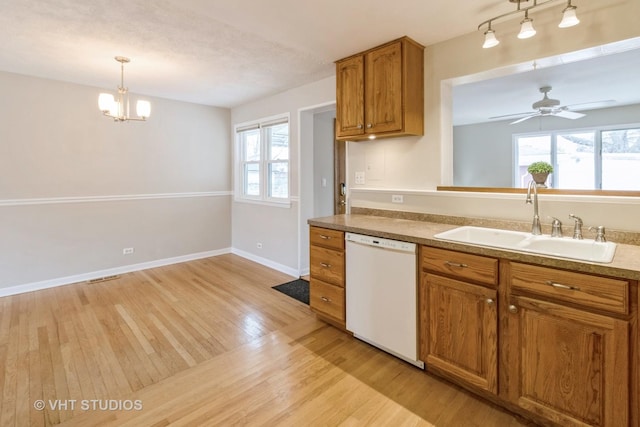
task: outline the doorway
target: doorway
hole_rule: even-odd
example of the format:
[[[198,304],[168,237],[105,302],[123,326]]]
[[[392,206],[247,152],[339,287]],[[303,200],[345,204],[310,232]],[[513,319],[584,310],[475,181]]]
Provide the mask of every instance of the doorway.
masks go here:
[[[344,213],[348,212],[348,186],[346,180],[346,154],[345,143],[336,144],[334,127],[335,115],[335,103],[299,110],[300,124],[300,166],[299,173],[300,197],[299,220],[299,270],[301,275],[309,274],[309,227],[306,221],[311,218],[334,215],[338,207]],[[333,166],[338,161],[339,167]]]

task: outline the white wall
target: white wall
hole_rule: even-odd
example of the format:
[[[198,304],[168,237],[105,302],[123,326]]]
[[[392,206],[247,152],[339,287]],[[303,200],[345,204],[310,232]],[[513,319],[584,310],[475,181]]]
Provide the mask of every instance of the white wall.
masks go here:
[[[334,128],[335,110],[314,115],[314,120],[313,129],[314,133],[313,140],[313,160],[314,180],[313,193],[314,197],[313,212],[313,216],[317,217],[333,215],[334,211],[334,191],[335,187],[334,178],[334,145],[335,133]]]
[[[234,201],[232,208],[232,245],[236,253],[293,275],[299,275],[301,266],[299,242],[301,233],[309,234],[305,218],[299,216],[299,205],[302,197],[301,190],[306,184],[312,187],[313,171],[309,171],[308,165],[313,163],[309,157],[313,151],[313,130],[300,129],[299,119],[306,120],[307,124],[313,127],[313,116],[305,114],[299,111],[317,106],[329,104],[335,101],[335,77],[331,77],[232,109],[231,118],[233,124],[247,122],[284,113],[290,113],[290,148],[291,194],[292,202],[290,208],[268,206],[251,203]],[[301,159],[301,145],[305,145],[307,157]],[[303,171],[300,167],[301,163],[307,165]],[[257,243],[262,243],[262,249],[257,249]],[[310,204],[313,204],[313,195]]]
[[[97,95],[102,89],[0,72],[0,93],[4,94],[0,105],[0,237],[0,289],[65,281],[114,269],[218,251],[229,251],[231,240],[230,110],[148,97],[152,104],[151,118],[146,122],[115,123],[101,115],[97,108]],[[121,252],[124,247],[135,247],[135,254],[124,256]]]
[[[451,79],[518,64],[530,63],[535,60],[640,36],[637,18],[640,14],[640,3],[636,0],[607,0],[595,2],[581,2],[578,11],[581,24],[569,29],[557,29],[559,16],[558,7],[551,7],[536,13],[535,24],[538,34],[531,39],[520,40],[515,37],[519,29],[517,19],[500,25],[500,45],[491,49],[482,49],[482,32],[476,32],[427,47],[425,51],[425,135],[421,137],[390,138],[372,142],[350,143],[348,165],[350,176],[349,182],[354,182],[354,172],[365,171],[367,177],[364,185],[354,185],[351,189],[351,206],[483,217],[494,217],[510,219],[530,219],[531,212],[510,196],[501,194],[478,195],[461,193],[439,194],[434,189],[439,185],[449,185],[452,179],[451,168],[452,137],[451,114]],[[638,200],[634,198],[602,198],[581,196],[561,198],[541,197],[542,215],[557,211],[563,218],[569,213],[569,209],[582,216],[589,225],[604,225],[620,229],[640,230]],[[404,205],[391,204],[391,194],[407,194]]]

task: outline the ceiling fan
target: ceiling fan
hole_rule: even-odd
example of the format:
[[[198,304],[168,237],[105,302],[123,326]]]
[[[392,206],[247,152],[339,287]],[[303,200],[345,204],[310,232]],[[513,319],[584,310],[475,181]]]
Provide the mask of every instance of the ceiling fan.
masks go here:
[[[532,104],[533,111],[491,117],[488,119],[497,119],[502,118],[523,116],[509,124],[516,124],[534,117],[543,116],[555,116],[563,118],[575,120],[585,116],[585,114],[569,110],[573,107],[589,105],[594,104],[594,109],[596,105],[608,104],[616,101],[613,100],[608,100],[593,102],[561,106],[561,102],[556,99],[549,98],[548,93],[552,90],[552,86],[544,86],[539,89],[539,91],[544,94],[542,99]]]

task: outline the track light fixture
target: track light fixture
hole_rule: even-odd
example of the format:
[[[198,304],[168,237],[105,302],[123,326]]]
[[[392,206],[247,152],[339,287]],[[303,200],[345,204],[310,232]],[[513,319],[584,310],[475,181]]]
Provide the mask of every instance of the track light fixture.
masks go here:
[[[524,13],[524,19],[520,22],[521,28],[517,38],[523,39],[532,37],[537,33],[533,26],[533,19],[529,18],[529,12],[535,8],[547,5],[558,0],[509,0],[510,3],[516,3],[516,10],[494,17],[481,23],[478,27],[479,30],[486,25],[487,29],[484,33],[485,38],[482,48],[490,48],[499,44],[499,40],[496,38],[496,34],[492,27],[492,22],[496,21],[509,16],[516,14]],[[571,4],[571,0],[566,0],[566,7],[562,10],[563,18],[558,26],[561,28],[566,28],[577,25],[580,22],[576,15],[576,7]],[[531,1],[530,7],[525,5]]]

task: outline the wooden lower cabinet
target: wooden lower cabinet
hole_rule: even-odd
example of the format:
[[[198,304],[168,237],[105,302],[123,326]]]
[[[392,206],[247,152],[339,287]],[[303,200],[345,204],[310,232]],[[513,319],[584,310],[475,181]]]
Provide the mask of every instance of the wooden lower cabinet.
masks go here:
[[[310,281],[310,305],[315,311],[328,316],[340,322],[341,324],[345,322],[345,292],[344,288],[332,285],[312,277]]]
[[[497,363],[497,330],[498,318],[496,290],[424,272],[422,282],[426,289],[428,308],[427,316],[428,342],[423,359],[429,368],[435,368],[471,385],[495,394],[498,390]]]
[[[310,227],[310,306],[313,311],[326,321],[342,329],[346,328],[345,303],[345,267],[344,232],[316,227]]]
[[[640,391],[640,361],[638,316],[639,294],[636,281],[566,270],[423,246],[421,250],[420,317],[420,358],[425,361],[426,370],[446,378],[542,425],[569,427],[640,427]]]
[[[507,345],[510,349],[507,368],[509,372],[510,383],[508,393],[509,399],[518,406],[562,426],[629,426],[629,322],[553,303],[520,296],[511,297],[509,308],[509,332]]]

